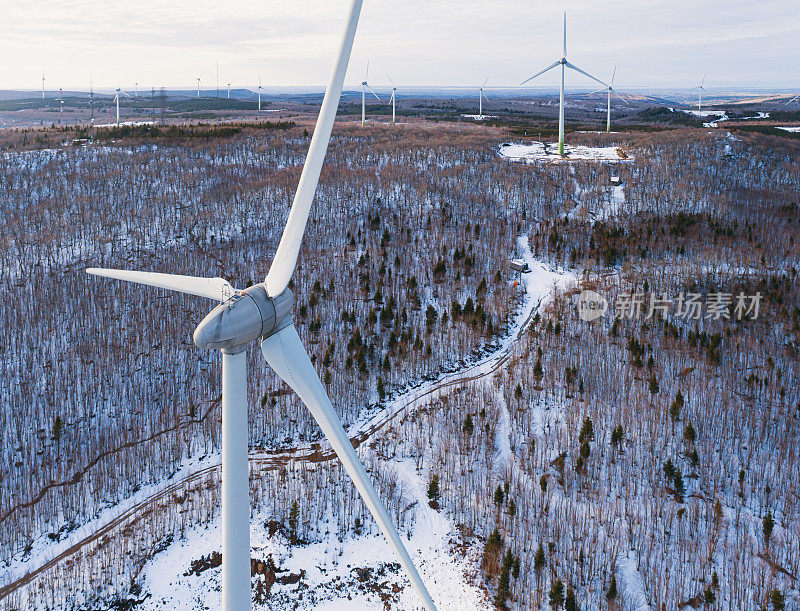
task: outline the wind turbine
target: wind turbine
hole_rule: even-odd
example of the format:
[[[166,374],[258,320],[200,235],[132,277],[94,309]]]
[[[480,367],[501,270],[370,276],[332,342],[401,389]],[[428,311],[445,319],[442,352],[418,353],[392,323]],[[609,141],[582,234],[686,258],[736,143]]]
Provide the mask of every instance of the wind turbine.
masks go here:
[[[257,91],[258,91],[258,111],[261,111],[261,93],[263,90],[260,74],[259,75],[259,83]]]
[[[230,83],[227,83],[227,98],[230,99]]]
[[[62,126],[63,122],[63,107],[64,103],[63,96],[63,89],[59,87],[59,126]]]
[[[706,75],[704,75],[699,85],[690,89],[693,90],[697,89],[699,94],[698,105],[698,111],[702,111],[702,101],[703,93],[705,90],[703,85],[706,77]]]
[[[251,607],[250,578],[247,385],[246,376],[246,347],[258,339],[266,363],[295,391],[307,406],[342,463],[406,572],[426,609],[436,611],[433,602],[338,418],[295,328],[292,317],[293,297],[288,285],[294,271],[307,221],[335,118],[363,0],[353,0],[334,70],[330,79],[287,221],[272,264],[264,281],[241,291],[235,289],[224,279],[109,269],[86,269],[89,274],[144,284],[222,301],[200,323],[192,335],[199,348],[218,349],[222,352],[222,513],[223,547],[222,557],[223,607],[224,611],[248,611]]]
[[[201,81],[200,77],[196,77],[197,85],[197,97],[199,100],[200,96],[200,87]]]
[[[134,97],[137,98],[138,98],[138,82],[135,82],[135,90]]]
[[[90,121],[93,125],[94,118],[94,114],[93,97],[94,96],[93,89],[93,80],[90,74]]]
[[[616,65],[613,71],[611,80],[608,86],[593,92],[593,94],[599,93],[605,91],[607,92],[607,132],[610,132],[611,122],[611,100],[612,94],[615,95],[627,105],[630,105],[625,98],[616,92],[613,88],[613,84],[616,70]]]
[[[560,99],[559,112],[559,154],[564,155],[564,97],[565,69],[569,68],[590,78],[607,87],[607,84],[574,65],[566,59],[567,54],[566,41],[566,12],[564,12],[563,19],[563,47],[562,58],[554,62],[544,69],[530,77],[520,84],[523,85],[544,73],[560,65],[561,69]]]
[[[369,60],[366,66],[365,78],[361,85],[362,85],[362,128],[365,124],[365,109],[366,89],[369,89],[372,94],[380,101],[379,97],[369,85],[368,80]]]
[[[45,76],[43,71],[42,74],[42,80],[41,78],[42,86],[41,90],[42,92],[42,98],[44,101],[45,97]]]
[[[793,98],[786,103],[786,105],[788,105],[797,100],[800,99],[800,94],[799,94]]]
[[[120,123],[119,103],[120,99],[120,94],[123,94],[130,98],[131,97],[128,93],[121,89],[119,83],[119,79],[117,79],[118,85],[115,91],[115,95],[114,100],[116,104],[116,126],[119,127]]]
[[[392,92],[390,100],[392,104],[392,123],[394,126],[396,115],[395,109],[396,99],[396,92],[397,88],[390,76],[389,77],[388,72],[386,75],[392,85]]]
[[[481,119],[483,118],[482,109],[482,103],[485,98],[488,103],[488,98],[484,94],[484,89],[490,77],[487,77],[483,84],[480,88],[479,95],[479,118]]]

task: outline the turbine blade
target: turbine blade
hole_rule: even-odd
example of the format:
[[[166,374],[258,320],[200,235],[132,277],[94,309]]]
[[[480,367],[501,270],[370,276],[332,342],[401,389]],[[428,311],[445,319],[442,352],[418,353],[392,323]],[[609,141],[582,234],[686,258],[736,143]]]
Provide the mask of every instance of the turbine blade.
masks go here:
[[[611,90],[612,94],[619,98],[621,100],[627,105],[630,106],[630,105],[626,98],[612,89]]]
[[[566,59],[567,53],[567,45],[566,22],[566,11],[564,11],[563,16],[563,53],[562,57]]]
[[[374,96],[374,97],[380,101],[380,98],[376,92],[367,84],[366,86],[369,90]]]
[[[703,75],[700,85],[701,89],[704,84],[705,78],[706,80],[706,75]]]
[[[392,79],[391,78],[387,72],[386,75],[388,79],[393,86],[394,87],[396,86]]]
[[[358,21],[362,0],[353,0],[348,17],[337,60],[327,88],[307,156],[295,195],[292,207],[272,264],[265,280],[267,291],[270,296],[276,296],[286,289],[295,267],[304,232],[335,118]]]
[[[399,559],[427,609],[435,609],[432,600],[394,526],[384,508],[339,419],[299,337],[293,324],[264,340],[261,345],[263,354],[268,364],[298,395],[309,410],[333,448],[390,545]]]
[[[787,105],[790,104],[796,100],[797,100],[800,98],[800,94],[799,94],[793,98],[786,103]]]
[[[222,278],[209,278],[159,273],[100,268],[87,268],[86,272],[91,275],[126,281],[175,291],[222,301],[233,295],[235,290],[230,283]]]
[[[610,86],[606,83],[588,73],[571,63],[567,61],[565,65],[571,69],[580,73],[592,79],[605,86],[606,88]]]
[[[603,88],[591,92],[589,95],[592,95],[603,92],[607,92],[608,90],[608,88]]]
[[[613,84],[617,67],[615,64],[612,74],[612,77],[610,82],[610,86],[613,87]]]
[[[484,88],[488,82],[489,78],[490,77],[487,77],[482,86],[482,88]]]
[[[544,69],[525,80],[519,85],[523,85],[537,77],[542,74],[559,65],[561,61],[556,61]]]

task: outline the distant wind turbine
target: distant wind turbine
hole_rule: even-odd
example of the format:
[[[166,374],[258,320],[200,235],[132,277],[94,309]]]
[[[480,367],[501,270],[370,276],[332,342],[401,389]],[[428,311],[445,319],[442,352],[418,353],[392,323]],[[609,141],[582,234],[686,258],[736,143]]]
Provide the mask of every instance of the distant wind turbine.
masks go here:
[[[258,111],[261,111],[261,95],[263,90],[260,73],[259,76],[259,83],[257,91],[258,91]]]
[[[390,101],[392,105],[392,123],[394,126],[395,122],[396,112],[395,113],[396,93],[397,88],[390,76],[386,73],[387,77],[392,85],[392,92]]]
[[[197,97],[199,100],[200,96],[200,87],[201,81],[200,77],[196,77],[197,85]]]
[[[227,83],[227,98],[230,99],[230,83]]]
[[[797,100],[800,99],[800,94],[799,94],[793,98],[786,103],[786,105],[788,105]]]
[[[59,108],[59,126],[61,126],[63,122],[63,107],[64,103],[63,96],[63,89],[59,87],[59,99],[60,103]]]
[[[366,66],[365,78],[361,85],[362,85],[362,128],[365,124],[365,111],[366,91],[367,89],[380,101],[379,97],[372,88],[368,85],[368,80],[369,60]]]
[[[138,82],[135,82],[135,90],[134,97],[137,98],[138,98]]]
[[[93,97],[94,96],[93,89],[93,80],[90,74],[90,121],[93,125],[94,118],[94,114]]]
[[[598,90],[592,93],[597,93],[605,91],[607,92],[607,132],[610,132],[611,122],[611,100],[612,94],[615,95],[627,105],[630,105],[625,98],[616,92],[613,88],[613,84],[616,70],[616,65],[613,71],[611,80],[608,86]]]
[[[130,94],[121,89],[119,83],[119,79],[117,79],[118,85],[116,89],[116,93],[114,98],[116,106],[116,126],[119,127],[120,123],[120,115],[119,108],[120,94],[125,95],[130,98]]]
[[[43,71],[42,74],[42,80],[41,78],[42,86],[41,91],[43,101],[45,98],[45,76]]]
[[[690,89],[693,90],[697,89],[699,94],[698,105],[698,111],[702,111],[702,103],[703,93],[705,90],[703,85],[707,75],[704,75],[701,80],[699,85]]]
[[[482,109],[482,103],[485,98],[488,104],[488,99],[484,93],[484,89],[490,77],[487,77],[483,84],[480,88],[479,95],[479,116],[482,120],[483,116]]]
[[[564,12],[563,21],[563,49],[562,58],[554,62],[544,69],[530,77],[520,84],[523,85],[544,73],[560,65],[561,69],[560,99],[559,112],[559,154],[564,155],[564,97],[565,69],[569,68],[586,76],[604,86],[608,87],[609,85],[574,65],[566,59],[567,53],[566,40],[566,12]]]

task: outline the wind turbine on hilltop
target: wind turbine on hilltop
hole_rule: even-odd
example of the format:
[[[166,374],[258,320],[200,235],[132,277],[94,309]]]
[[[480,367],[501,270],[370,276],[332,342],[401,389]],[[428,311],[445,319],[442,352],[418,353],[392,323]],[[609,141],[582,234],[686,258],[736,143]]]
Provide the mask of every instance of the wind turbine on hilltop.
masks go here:
[[[258,95],[258,111],[261,111],[261,93],[263,90],[260,74],[259,75],[259,84],[257,89]]]
[[[564,155],[564,99],[565,69],[569,68],[590,78],[607,87],[609,86],[604,82],[574,65],[566,59],[567,53],[566,40],[566,12],[564,12],[563,19],[563,50],[561,59],[554,62],[544,69],[530,77],[520,84],[523,85],[537,77],[560,65],[561,69],[560,99],[559,112],[559,154]]]
[[[703,85],[707,75],[704,75],[701,80],[699,85],[690,89],[693,90],[697,89],[699,94],[698,105],[698,111],[702,111],[702,103],[703,93],[705,90]]]
[[[199,100],[200,96],[200,87],[201,81],[200,77],[196,77],[197,85],[197,97]]]
[[[611,100],[612,94],[615,95],[627,105],[630,105],[625,98],[616,92],[613,88],[613,84],[616,70],[616,65],[613,71],[611,80],[608,86],[593,92],[593,94],[599,93],[605,91],[607,92],[607,132],[610,132],[611,122]]]
[[[479,116],[482,120],[483,115],[482,112],[482,103],[485,98],[488,104],[488,97],[486,97],[484,93],[484,89],[490,77],[487,77],[483,84],[480,88],[479,95]]]
[[[200,323],[192,336],[199,348],[218,349],[222,352],[222,556],[223,610],[228,611],[246,611],[251,608],[249,523],[247,366],[246,347],[257,340],[267,364],[295,391],[308,408],[332,446],[409,577],[425,608],[436,610],[429,594],[341,424],[293,323],[293,296],[288,286],[295,268],[311,206],[334,122],[355,34],[362,0],[353,0],[334,70],[328,84],[289,216],[271,266],[263,282],[240,291],[223,279],[109,269],[86,269],[89,274],[143,284],[222,301]]]
[[[389,77],[388,72],[386,75],[392,85],[392,92],[390,100],[392,105],[392,123],[394,126],[395,122],[396,112],[395,113],[396,96],[396,92],[397,88],[390,76]]]
[[[119,127],[120,123],[120,114],[119,110],[120,94],[122,94],[130,98],[130,94],[121,89],[119,83],[119,79],[117,79],[118,85],[115,91],[115,95],[114,99],[116,106],[116,126]]]
[[[368,80],[369,60],[366,65],[365,80],[361,83],[362,93],[362,128],[365,124],[365,118],[366,120],[365,110],[366,90],[368,89],[374,95],[376,99],[380,100],[379,96],[375,92],[368,84]]]
[[[43,71],[41,81],[42,85],[41,90],[42,98],[44,101],[45,97],[45,76]]]

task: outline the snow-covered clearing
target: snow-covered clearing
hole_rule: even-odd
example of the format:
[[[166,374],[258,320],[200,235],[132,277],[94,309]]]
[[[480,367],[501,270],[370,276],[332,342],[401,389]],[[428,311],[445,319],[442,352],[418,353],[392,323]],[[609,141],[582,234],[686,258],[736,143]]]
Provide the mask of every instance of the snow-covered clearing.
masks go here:
[[[462,114],[461,116],[464,118],[480,121],[493,118],[498,118],[494,115],[478,114]]]
[[[777,129],[783,130],[789,132],[791,132],[795,133],[800,132],[800,126],[793,126],[791,127],[778,127]]]
[[[529,163],[542,162],[558,162],[580,160],[603,162],[611,162],[632,161],[634,157],[630,156],[617,146],[601,147],[591,147],[579,145],[565,145],[565,152],[564,156],[559,155],[557,144],[533,141],[529,144],[506,143],[499,146],[499,155],[512,161]]]
[[[142,121],[123,121],[118,123],[98,124],[93,127],[100,128],[110,128],[120,126],[138,126],[151,125],[155,124],[155,121],[149,120]]]

